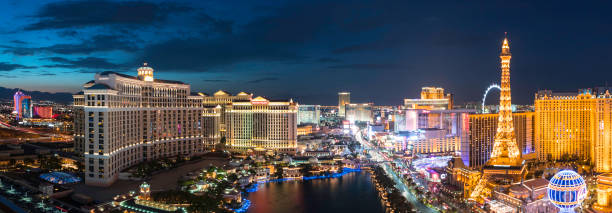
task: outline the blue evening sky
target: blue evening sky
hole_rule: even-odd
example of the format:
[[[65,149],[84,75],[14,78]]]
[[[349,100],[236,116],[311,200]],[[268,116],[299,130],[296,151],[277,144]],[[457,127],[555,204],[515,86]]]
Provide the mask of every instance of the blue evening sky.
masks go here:
[[[580,88],[606,85],[612,75],[609,69],[612,31],[609,1],[418,1],[397,0],[319,1],[237,1],[231,0],[209,1],[9,1],[0,1],[0,86],[54,92],[76,92],[98,72],[110,70],[135,76],[137,67],[146,60],[155,70],[155,77],[183,81],[192,85],[192,90],[210,93],[220,89],[232,92],[246,91],[272,98],[294,98],[302,103],[331,105],[337,103],[337,91],[350,90],[355,101],[371,101],[381,105],[400,105],[403,98],[418,96],[421,86],[440,86],[455,94],[457,102],[478,101],[488,84],[499,81],[499,51],[504,32],[508,31],[513,55],[511,67],[514,103],[532,104],[534,93],[540,89],[575,91]]]

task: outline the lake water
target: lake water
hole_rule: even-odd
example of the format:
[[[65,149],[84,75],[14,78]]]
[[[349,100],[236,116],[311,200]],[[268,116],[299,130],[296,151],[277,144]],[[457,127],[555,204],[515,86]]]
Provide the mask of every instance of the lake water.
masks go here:
[[[340,213],[344,212],[351,213],[359,212],[376,213],[380,213],[384,212],[383,205],[378,196],[369,174],[364,171],[359,172],[353,172],[338,178],[319,179],[303,181],[271,182],[270,183],[260,184],[258,190],[249,194],[247,198],[251,201],[251,205],[247,212],[252,213],[300,213],[305,212],[328,213]]]

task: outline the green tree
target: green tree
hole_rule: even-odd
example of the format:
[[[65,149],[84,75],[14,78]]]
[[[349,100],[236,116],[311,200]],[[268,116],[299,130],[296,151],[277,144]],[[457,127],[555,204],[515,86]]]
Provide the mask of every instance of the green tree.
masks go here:
[[[281,165],[277,164],[275,166],[274,164],[275,172],[273,176],[276,178],[282,178],[283,176],[283,167]]]
[[[227,177],[228,182],[229,181],[230,182],[234,182],[238,180],[238,176],[234,173],[233,173],[231,174]]]
[[[209,173],[215,172],[216,171],[216,167],[214,166],[210,166],[207,171]]]
[[[14,159],[10,159],[9,162],[9,166],[11,167],[15,167],[16,165],[16,160]]]
[[[300,171],[304,177],[307,177],[312,176],[312,172],[311,172],[313,169],[312,165],[308,164],[303,164],[301,165],[300,166]]]
[[[33,164],[34,163],[34,159],[30,158],[25,158],[24,161],[25,164]]]
[[[61,169],[61,160],[58,156],[52,155],[48,157],[42,157],[40,161],[40,167],[41,169],[50,170],[57,170]]]

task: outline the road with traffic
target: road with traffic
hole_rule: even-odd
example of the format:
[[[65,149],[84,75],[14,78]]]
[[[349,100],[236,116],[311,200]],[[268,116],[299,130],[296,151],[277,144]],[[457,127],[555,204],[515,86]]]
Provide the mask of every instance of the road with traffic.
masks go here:
[[[380,164],[385,171],[389,177],[393,179],[395,183],[395,187],[400,190],[402,194],[413,206],[419,212],[432,212],[438,212],[419,201],[419,199],[410,192],[408,187],[401,179],[400,175],[395,172],[391,167],[390,162],[393,162],[393,159],[382,154],[380,149],[374,146],[367,141],[363,139],[363,135],[361,131],[356,131],[355,137],[369,153],[371,157],[370,160],[380,162]]]

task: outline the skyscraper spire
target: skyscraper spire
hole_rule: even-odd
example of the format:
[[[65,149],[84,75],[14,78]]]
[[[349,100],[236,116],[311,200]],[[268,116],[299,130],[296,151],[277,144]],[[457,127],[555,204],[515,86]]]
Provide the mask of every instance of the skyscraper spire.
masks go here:
[[[502,51],[501,55],[511,55],[510,52],[509,44],[508,41],[507,36],[507,32],[505,32],[505,35],[504,40],[502,46]]]

